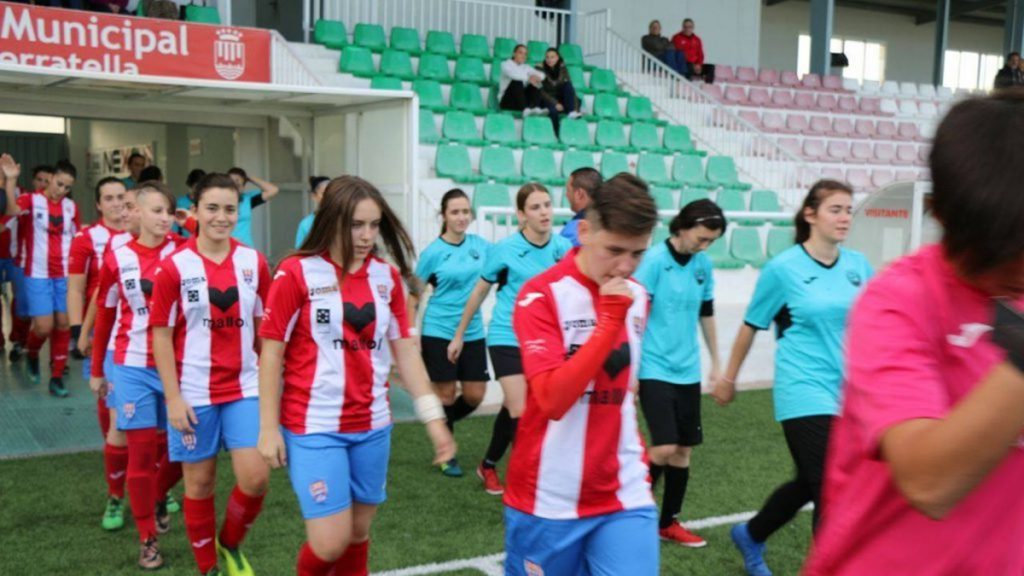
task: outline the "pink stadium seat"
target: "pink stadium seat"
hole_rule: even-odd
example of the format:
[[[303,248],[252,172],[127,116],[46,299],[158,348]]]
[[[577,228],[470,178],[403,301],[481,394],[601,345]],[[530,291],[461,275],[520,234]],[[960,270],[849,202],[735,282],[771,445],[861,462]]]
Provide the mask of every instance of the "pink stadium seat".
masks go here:
[[[871,138],[875,136],[876,130],[874,121],[866,119],[857,119],[855,125],[855,132],[853,136],[863,138]]]
[[[783,115],[777,112],[765,112],[762,121],[762,125],[765,130],[772,132],[788,132]]]
[[[816,109],[816,101],[814,93],[803,91],[796,91],[793,107],[804,111]]]
[[[736,71],[736,76],[735,81],[742,83],[756,83],[758,77],[757,72],[753,67],[738,67]]]
[[[780,76],[780,81],[781,85],[788,87],[795,88],[800,86],[800,81],[799,76],[796,72],[790,71],[783,71]]]
[[[867,142],[861,141],[857,141],[852,144],[850,156],[846,161],[850,163],[862,164],[873,160],[873,151],[871,145]]]
[[[787,116],[786,123],[787,132],[798,134],[803,134],[808,132],[809,126],[807,117],[800,114],[791,114]]]
[[[758,75],[758,83],[768,86],[773,86],[779,84],[779,74],[778,70],[772,69],[761,69]]]
[[[751,87],[748,94],[748,105],[760,107],[766,107],[770,105],[772,101],[771,96],[767,88],[763,87]]]
[[[741,86],[729,86],[725,88],[724,101],[728,104],[738,105],[747,104],[748,100],[747,96],[746,89]]]
[[[817,105],[819,109],[831,112],[835,111],[838,106],[838,101],[835,95],[831,94],[819,94],[817,97]]]
[[[919,146],[918,150],[917,165],[920,166],[928,166],[929,161],[930,147],[926,146]]]
[[[801,145],[798,139],[794,138],[780,138],[778,141],[779,146],[795,156],[799,158],[801,155]]]
[[[847,138],[853,137],[854,131],[854,122],[848,118],[842,117],[837,117],[833,120],[833,124],[832,128],[835,135],[840,137]]]
[[[721,85],[717,84],[703,84],[700,89],[706,94],[712,98],[718,101],[724,101],[723,89]]]
[[[753,110],[743,110],[738,113],[739,117],[756,127],[761,128],[767,126],[763,126],[762,121],[758,112]]]
[[[837,180],[841,182],[845,180],[845,174],[843,169],[834,167],[827,167],[822,170],[821,176],[826,179]]]
[[[897,134],[896,126],[894,122],[887,120],[880,120],[876,125],[876,131],[877,137],[884,139],[895,139]]]
[[[914,182],[918,177],[918,172],[915,170],[898,170],[895,177],[896,181],[901,182]]]
[[[911,144],[898,144],[896,153],[895,164],[904,165],[911,165],[917,160],[917,151],[915,145]]]
[[[803,156],[808,159],[817,161],[824,158],[826,151],[826,149],[822,140],[808,139],[803,141]]]
[[[877,163],[884,164],[891,164],[895,156],[895,148],[893,144],[885,143],[876,143],[874,149],[874,158]]]
[[[721,82],[729,82],[735,79],[735,72],[732,66],[726,65],[717,65],[715,69],[715,80]]]
[[[853,96],[845,95],[839,97],[838,104],[838,111],[849,114],[856,114],[858,109],[857,99]]]
[[[829,141],[827,148],[827,155],[829,159],[835,162],[842,162],[847,160],[850,156],[851,150],[849,142],[845,141],[834,141]]]
[[[794,101],[794,97],[792,92],[788,90],[777,89],[773,91],[770,106],[777,108],[789,108],[793,107]]]
[[[920,136],[917,124],[912,122],[900,122],[898,126],[897,137],[898,140],[916,140]]]
[[[866,170],[857,168],[848,170],[846,174],[847,182],[856,189],[863,189],[867,187],[871,184],[871,180],[870,176]]]
[[[880,100],[877,98],[861,98],[860,103],[860,111],[865,114],[878,115],[880,112]]]
[[[817,90],[821,88],[822,84],[821,77],[817,74],[808,73],[804,75],[801,83],[802,87],[809,89]]]
[[[813,135],[833,135],[830,117],[824,116],[812,116],[810,120],[810,128],[809,133]]]
[[[895,180],[895,176],[892,170],[883,169],[885,170],[873,170],[871,177],[871,184],[877,188],[881,188],[890,184]]]
[[[825,89],[838,92],[843,92],[845,91],[842,77],[835,75],[827,75],[822,78],[822,85]]]

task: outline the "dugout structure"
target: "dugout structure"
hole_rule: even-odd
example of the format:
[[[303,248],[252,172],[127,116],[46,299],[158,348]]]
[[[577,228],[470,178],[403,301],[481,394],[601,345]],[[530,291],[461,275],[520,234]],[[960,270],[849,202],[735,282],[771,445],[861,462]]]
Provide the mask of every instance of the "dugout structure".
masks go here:
[[[928,204],[931,191],[930,182],[899,182],[873,192],[855,208],[852,226],[845,246],[863,253],[877,272],[893,261],[916,250],[922,245],[937,242],[941,239],[941,228],[931,215]]]

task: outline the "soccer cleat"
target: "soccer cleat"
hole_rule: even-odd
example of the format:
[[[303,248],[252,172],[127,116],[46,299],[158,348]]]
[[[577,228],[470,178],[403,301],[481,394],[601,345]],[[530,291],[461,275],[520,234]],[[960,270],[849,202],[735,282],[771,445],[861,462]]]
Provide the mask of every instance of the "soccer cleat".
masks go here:
[[[166,502],[166,509],[168,513],[178,513],[181,509],[180,505],[173,496],[172,494],[168,493],[165,500]]]
[[[501,495],[505,492],[503,486],[495,468],[486,468],[481,462],[476,471],[477,476],[483,481],[485,491],[489,494],[494,495]]]
[[[27,357],[27,366],[30,379],[32,383],[38,385],[40,382],[40,367],[39,358]]]
[[[166,534],[170,529],[170,518],[166,499],[158,502],[157,501],[155,513],[155,521],[157,533],[161,535]]]
[[[661,540],[675,543],[685,547],[696,548],[700,548],[706,546],[707,542],[702,538],[686,529],[684,526],[677,522],[673,522],[668,528],[663,529],[659,529],[659,536]]]
[[[66,398],[69,394],[61,378],[54,377],[49,380],[49,394],[58,398]]]
[[[748,576],[772,576],[772,573],[767,566],[763,557],[765,544],[754,541],[749,532],[747,523],[742,523],[733,526],[730,533],[732,541],[741,553],[743,557],[745,568]]]
[[[115,531],[121,529],[124,525],[124,507],[122,502],[119,498],[110,497],[107,503],[102,521],[102,526],[104,530],[111,531]]]
[[[138,564],[140,568],[147,571],[160,569],[163,565],[164,561],[159,549],[158,541],[155,537],[151,537],[140,545],[140,552]]]
[[[17,362],[23,357],[24,353],[24,348],[22,344],[15,343],[9,353],[8,358],[11,363]]]
[[[440,467],[442,474],[448,477],[457,478],[463,477],[464,473],[459,464],[456,458],[453,458],[447,462],[440,465]]]
[[[221,545],[218,538],[216,542],[216,549],[218,554],[226,568],[224,573],[228,576],[254,576],[254,573],[245,556],[237,549],[233,550]]]

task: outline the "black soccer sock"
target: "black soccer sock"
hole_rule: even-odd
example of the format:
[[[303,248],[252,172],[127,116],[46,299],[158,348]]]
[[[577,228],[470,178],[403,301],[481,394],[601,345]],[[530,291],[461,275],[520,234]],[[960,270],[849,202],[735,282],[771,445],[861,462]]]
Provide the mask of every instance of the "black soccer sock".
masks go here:
[[[491,440],[482,465],[486,468],[494,468],[504,455],[508,447],[512,440],[512,419],[506,407],[502,407],[495,420],[492,432]]]
[[[659,524],[659,529],[665,529],[672,525],[676,516],[680,513],[689,480],[689,467],[684,468],[667,465],[665,469],[665,485]]]
[[[660,479],[665,469],[666,466],[654,464],[653,462],[649,465],[651,480],[651,484],[652,492],[655,488]]]
[[[443,407],[446,418],[446,425],[450,432],[454,435],[454,428],[455,418],[453,414],[453,406],[444,405]]]
[[[459,395],[450,407],[451,413],[450,419],[454,419],[456,421],[460,420],[466,417],[476,410],[477,406],[468,403],[463,395]]]

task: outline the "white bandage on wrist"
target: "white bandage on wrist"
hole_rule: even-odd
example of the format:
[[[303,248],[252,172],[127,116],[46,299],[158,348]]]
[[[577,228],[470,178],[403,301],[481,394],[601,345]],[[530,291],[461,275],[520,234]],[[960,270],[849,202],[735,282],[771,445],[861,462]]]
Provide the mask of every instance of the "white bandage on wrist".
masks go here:
[[[430,393],[419,397],[414,400],[414,407],[419,420],[423,423],[427,423],[436,420],[445,420],[445,415],[443,406],[437,395]]]

